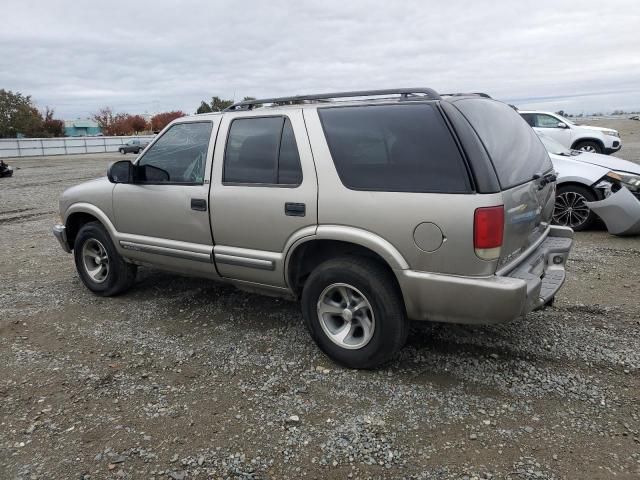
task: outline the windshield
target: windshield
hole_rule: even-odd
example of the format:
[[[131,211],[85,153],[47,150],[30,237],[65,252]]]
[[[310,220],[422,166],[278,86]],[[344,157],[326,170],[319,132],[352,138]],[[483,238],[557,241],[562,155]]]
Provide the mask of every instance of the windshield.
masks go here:
[[[562,155],[571,155],[571,151],[555,140],[547,136],[541,134],[537,134],[548,152],[553,154]]]

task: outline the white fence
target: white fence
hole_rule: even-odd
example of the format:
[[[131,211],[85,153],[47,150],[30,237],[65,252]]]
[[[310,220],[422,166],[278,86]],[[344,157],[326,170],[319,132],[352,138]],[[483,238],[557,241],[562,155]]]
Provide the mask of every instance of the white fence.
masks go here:
[[[119,147],[131,139],[138,139],[147,142],[154,138],[154,135],[140,136],[115,136],[79,137],[35,138],[5,139],[0,139],[0,158],[55,155],[117,152]]]

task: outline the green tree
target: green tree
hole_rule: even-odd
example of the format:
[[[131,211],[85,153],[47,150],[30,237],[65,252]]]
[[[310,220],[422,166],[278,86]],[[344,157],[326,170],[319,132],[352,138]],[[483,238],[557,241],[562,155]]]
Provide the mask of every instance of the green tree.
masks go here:
[[[196,112],[197,114],[208,113],[212,112],[212,108],[211,107],[208,103],[203,100],[198,108],[197,108]]]
[[[235,102],[232,100],[224,100],[217,96],[213,96],[211,101],[211,105],[212,111],[217,112],[222,111],[230,106]]]
[[[19,134],[32,137],[43,132],[43,121],[42,116],[33,103],[30,96],[25,96],[18,92],[14,92],[0,88],[0,138],[14,138]]]

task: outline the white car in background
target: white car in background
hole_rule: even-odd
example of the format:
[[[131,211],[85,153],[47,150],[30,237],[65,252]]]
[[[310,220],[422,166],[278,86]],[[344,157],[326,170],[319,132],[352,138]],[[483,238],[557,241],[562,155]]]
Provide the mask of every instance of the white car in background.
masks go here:
[[[518,110],[520,114],[535,131],[552,138],[568,149],[573,149],[593,153],[611,154],[621,149],[622,143],[618,132],[613,129],[582,125],[578,125],[560,115],[550,112]]]
[[[544,134],[537,133],[549,154],[557,174],[556,202],[553,217],[554,223],[570,227],[577,231],[585,230],[593,226],[598,217],[605,223],[609,232],[616,235],[628,235],[640,233],[640,165],[615,157],[568,149]]]

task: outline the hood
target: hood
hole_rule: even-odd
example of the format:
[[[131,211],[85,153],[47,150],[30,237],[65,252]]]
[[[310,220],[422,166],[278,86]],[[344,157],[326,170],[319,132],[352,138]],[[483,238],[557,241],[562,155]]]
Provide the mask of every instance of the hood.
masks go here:
[[[640,165],[630,161],[607,155],[584,152],[580,154],[570,157],[573,160],[600,166],[607,169],[612,170],[626,172],[640,175]]]
[[[608,128],[599,127],[583,125],[577,125],[581,128],[605,133],[608,132],[617,132],[616,130]]]

